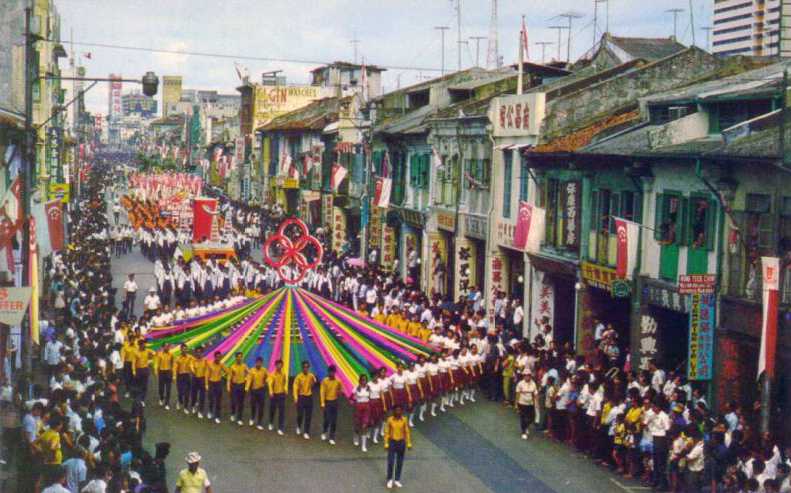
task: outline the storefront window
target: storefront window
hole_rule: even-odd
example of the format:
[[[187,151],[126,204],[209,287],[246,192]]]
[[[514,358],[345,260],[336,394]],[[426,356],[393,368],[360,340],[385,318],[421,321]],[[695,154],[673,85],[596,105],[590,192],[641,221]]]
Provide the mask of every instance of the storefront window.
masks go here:
[[[761,290],[761,280],[760,257],[769,254],[772,250],[774,239],[774,229],[775,221],[771,209],[771,196],[767,194],[748,194],[746,199],[745,210],[731,213],[739,232],[732,230],[728,238],[728,249],[730,257],[729,282],[729,292],[733,295],[754,300],[760,300]]]
[[[562,227],[559,223],[560,211],[562,207],[560,203],[560,182],[556,179],[551,178],[546,180],[545,194],[546,196],[545,202],[546,206],[546,220],[545,243],[549,245],[556,246],[561,245],[562,239]]]
[[[519,183],[519,200],[525,202],[528,200],[529,181],[530,177],[528,162],[526,158],[522,155],[521,160]]]
[[[656,199],[655,222],[655,238],[660,244],[667,245],[679,245],[683,244],[683,226],[684,212],[687,199],[678,194],[672,193],[667,193],[663,194],[658,194]]]
[[[716,206],[714,201],[710,200],[706,197],[696,196],[692,196],[690,200],[690,209],[689,230],[690,246],[693,248],[705,249],[709,250],[713,249],[716,230],[716,216],[715,212]]]

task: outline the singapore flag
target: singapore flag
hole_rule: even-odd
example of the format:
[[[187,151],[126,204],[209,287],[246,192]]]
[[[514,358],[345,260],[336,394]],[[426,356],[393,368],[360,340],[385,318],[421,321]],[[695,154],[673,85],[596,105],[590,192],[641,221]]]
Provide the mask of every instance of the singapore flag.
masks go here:
[[[640,224],[618,217],[613,217],[616,229],[617,239],[616,274],[621,279],[631,279],[636,264],[638,239]]]
[[[545,209],[539,208],[524,201],[520,201],[519,206],[518,215],[513,237],[513,244],[515,248],[524,250],[531,253],[539,252],[540,247],[540,243],[544,235],[545,223]]]

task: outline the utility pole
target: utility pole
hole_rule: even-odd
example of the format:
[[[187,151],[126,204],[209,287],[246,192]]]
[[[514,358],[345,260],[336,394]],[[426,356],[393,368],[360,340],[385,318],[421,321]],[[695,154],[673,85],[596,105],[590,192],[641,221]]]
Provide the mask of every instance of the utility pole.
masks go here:
[[[441,35],[441,74],[445,76],[445,32],[450,28],[446,26],[435,26],[434,29],[440,31]]]
[[[685,10],[678,8],[674,8],[672,9],[668,9],[664,12],[669,13],[673,14],[673,36],[674,40],[677,40],[677,25],[678,15]]]
[[[555,43],[551,42],[543,41],[541,42],[537,42],[534,44],[541,46],[541,50],[542,54],[541,63],[544,64],[545,62],[546,47],[551,45]]]
[[[692,45],[696,45],[695,25],[694,18],[693,0],[689,0],[690,25],[691,32],[692,36]]]
[[[557,50],[557,61],[561,61],[561,57],[562,35],[562,31],[569,28],[567,26],[555,25],[548,28],[557,30],[558,35]]]
[[[487,37],[483,36],[472,36],[468,39],[474,40],[476,44],[476,52],[475,63],[476,67],[480,67],[479,60],[479,56],[480,50],[479,52],[480,42],[482,40],[487,39]]]
[[[593,46],[595,46],[598,40],[598,5],[603,2],[606,6],[605,23],[605,33],[609,33],[609,4],[608,0],[594,0],[594,10],[593,33]]]
[[[568,23],[567,30],[568,28],[567,39],[567,57],[566,59],[567,63],[570,63],[571,51],[572,24],[573,19],[576,19],[584,17],[582,15],[575,12],[570,11],[559,15],[559,17],[568,19]]]
[[[33,126],[33,83],[37,74],[34,73],[34,39],[31,31],[32,9],[28,6],[25,10],[25,145],[24,160],[20,170],[20,181],[21,185],[20,198],[22,237],[21,253],[22,269],[22,286],[30,283],[30,227],[29,219],[30,213],[31,167],[35,167],[36,163],[35,154],[35,139],[37,139],[37,131]],[[20,333],[22,356],[22,372],[29,380],[32,370],[32,343],[31,322],[29,312],[23,319]],[[36,292],[31,295],[36,296]]]

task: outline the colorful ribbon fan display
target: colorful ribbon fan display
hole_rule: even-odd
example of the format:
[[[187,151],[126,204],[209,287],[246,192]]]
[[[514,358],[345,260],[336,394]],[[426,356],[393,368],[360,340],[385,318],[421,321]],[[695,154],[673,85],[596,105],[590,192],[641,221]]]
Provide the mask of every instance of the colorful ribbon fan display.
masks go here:
[[[203,356],[209,358],[217,351],[222,352],[224,364],[230,365],[236,352],[241,352],[247,364],[252,366],[257,357],[262,357],[267,368],[272,371],[280,358],[291,377],[300,371],[302,361],[310,361],[312,369],[320,379],[326,376],[328,365],[335,365],[347,397],[351,394],[361,374],[369,376],[373,369],[384,367],[391,373],[398,363],[415,361],[419,356],[430,356],[434,349],[419,339],[403,334],[343,306],[300,288],[284,287],[263,296],[250,299],[228,309],[198,318],[186,320],[171,326],[152,329],[148,334],[149,346],[156,350],[167,344],[175,345],[172,351],[177,354],[183,342],[191,350],[201,346]]]

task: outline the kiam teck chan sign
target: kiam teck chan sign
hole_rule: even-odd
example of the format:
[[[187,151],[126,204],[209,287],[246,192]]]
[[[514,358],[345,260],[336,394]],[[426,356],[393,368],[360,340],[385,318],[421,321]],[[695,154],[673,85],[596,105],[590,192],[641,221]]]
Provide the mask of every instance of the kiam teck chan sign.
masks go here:
[[[490,118],[493,123],[493,134],[498,137],[508,137],[533,136],[538,135],[540,126],[545,114],[545,93],[531,93],[527,94],[507,96],[494,99]]]

